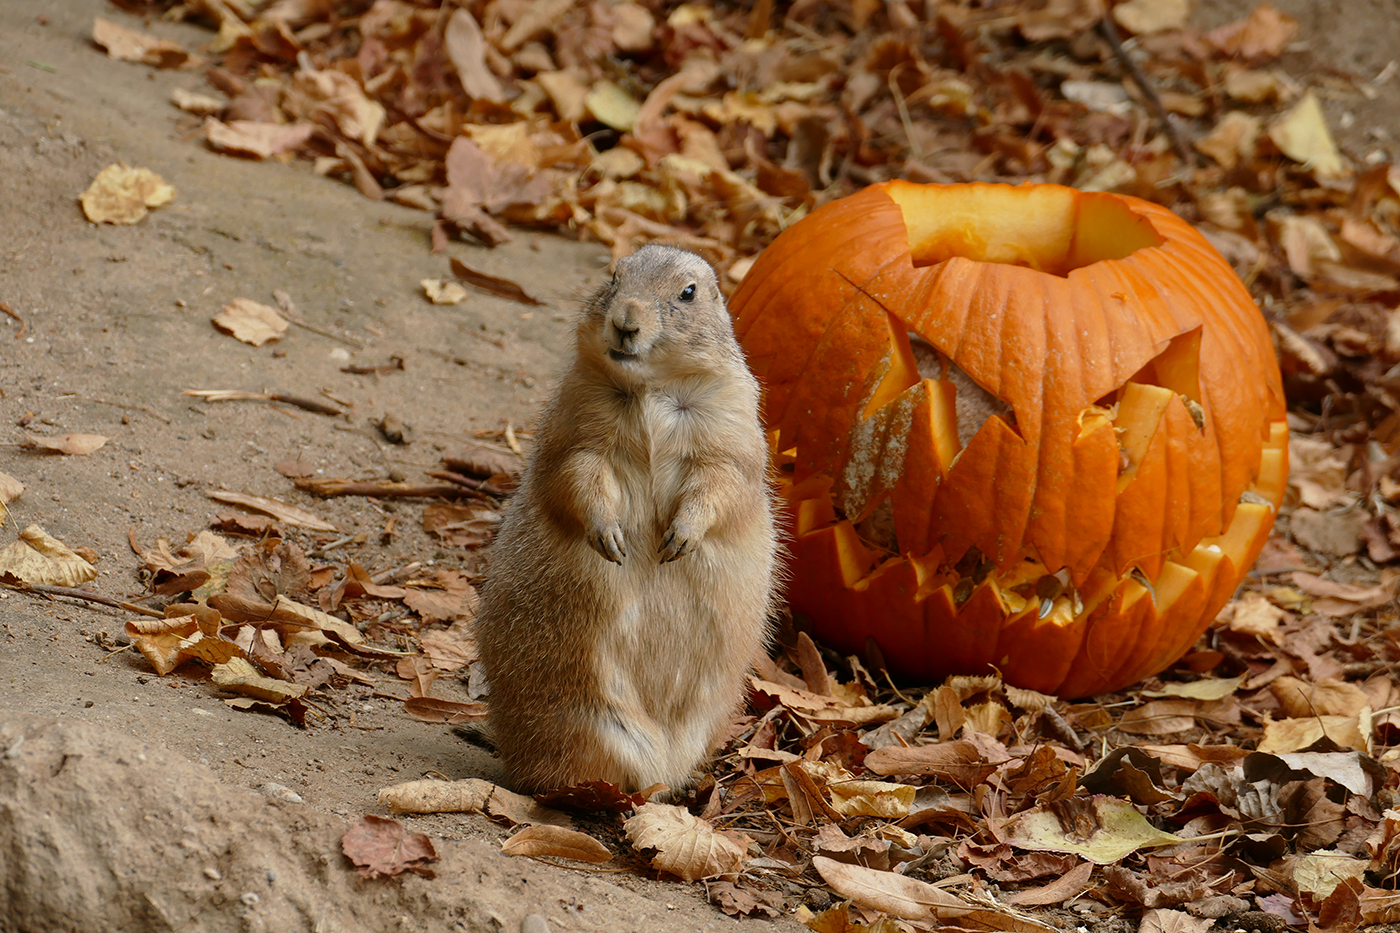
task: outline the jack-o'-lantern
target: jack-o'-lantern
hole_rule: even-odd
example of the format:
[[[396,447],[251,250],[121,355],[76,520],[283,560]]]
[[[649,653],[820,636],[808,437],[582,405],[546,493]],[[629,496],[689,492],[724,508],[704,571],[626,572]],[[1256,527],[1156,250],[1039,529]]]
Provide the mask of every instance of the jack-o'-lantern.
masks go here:
[[[1266,324],[1243,284],[1203,236],[1167,209],[1136,198],[1048,185],[920,185],[891,181],[822,207],[780,235],[747,272],[731,303],[738,335],[764,388],[764,415],[788,507],[792,566],[787,594],[792,607],[810,618],[818,638],[839,651],[861,652],[872,638],[893,673],[922,680],[997,668],[1009,683],[1069,697],[1121,688],[1163,669],[1188,650],[1230,597],[1266,542],[1287,481],[1287,432],[1281,380]]]

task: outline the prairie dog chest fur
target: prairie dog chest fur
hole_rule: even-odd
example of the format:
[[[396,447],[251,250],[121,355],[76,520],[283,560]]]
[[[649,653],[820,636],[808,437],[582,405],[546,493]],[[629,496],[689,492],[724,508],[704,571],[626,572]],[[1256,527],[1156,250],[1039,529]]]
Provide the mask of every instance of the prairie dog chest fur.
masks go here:
[[[536,790],[590,780],[612,781],[636,789],[658,782],[683,787],[743,698],[746,672],[766,641],[777,567],[766,444],[757,416],[758,386],[745,364],[713,272],[702,259],[679,249],[648,247],[617,262],[615,275],[587,304],[578,324],[576,354],[538,428],[535,449],[492,549],[476,630],[491,687],[491,730],[503,760],[521,790]]]

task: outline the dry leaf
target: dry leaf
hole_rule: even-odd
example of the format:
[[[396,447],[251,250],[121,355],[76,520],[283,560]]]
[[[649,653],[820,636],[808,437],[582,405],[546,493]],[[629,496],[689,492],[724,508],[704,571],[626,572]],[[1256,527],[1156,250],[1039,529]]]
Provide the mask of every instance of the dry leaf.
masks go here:
[[[1021,933],[1050,933],[1053,928],[1032,919],[1015,914],[1004,908],[997,909],[974,904],[929,883],[894,873],[841,862],[822,856],[815,856],[812,863],[827,884],[840,895],[861,905],[901,919],[920,921],[957,921],[956,927],[1014,931]]]
[[[278,704],[301,698],[307,691],[306,686],[274,679],[261,674],[244,657],[232,657],[227,662],[215,665],[212,670],[212,678],[215,684],[223,690],[248,696],[264,702]]]
[[[149,169],[129,167],[122,163],[114,163],[101,170],[80,198],[85,215],[92,223],[135,224],[147,215],[149,209],[166,204],[175,197],[175,190]]]
[[[1261,120],[1257,117],[1238,111],[1231,111],[1219,120],[1210,133],[1195,141],[1196,148],[1226,169],[1234,169],[1241,161],[1250,159],[1254,156],[1257,140],[1262,128]]]
[[[1286,611],[1270,603],[1262,594],[1249,592],[1236,602],[1228,624],[1230,631],[1265,638],[1281,645],[1283,641],[1282,627],[1284,619],[1287,615]]]
[[[209,498],[264,514],[288,524],[314,531],[335,532],[335,526],[306,510],[275,499],[220,490],[207,490],[206,494]]]
[[[101,17],[95,17],[92,33],[93,41],[104,48],[112,59],[142,63],[160,68],[177,68],[189,62],[191,55],[177,43],[165,40],[123,27]]]
[[[1112,16],[1119,25],[1137,35],[1145,35],[1168,30],[1179,30],[1184,28],[1189,18],[1191,10],[1189,0],[1127,0],[1112,7]]]
[[[612,854],[606,846],[591,836],[578,830],[546,824],[528,825],[505,841],[501,850],[505,855],[551,856],[593,863],[606,862],[612,860]]]
[[[860,816],[870,816],[890,820],[897,820],[907,816],[918,789],[913,786],[888,782],[851,780],[828,783],[825,788],[831,799],[831,807],[843,817]]]
[[[1027,850],[1072,853],[1100,865],[1112,864],[1141,848],[1178,844],[1184,841],[1180,836],[1154,828],[1131,803],[1120,798],[1101,796],[1066,804],[1075,807],[1073,821],[1067,824],[1051,806],[1041,806],[1017,815],[1008,821],[1006,839],[1014,846]],[[1065,825],[1074,825],[1072,837]]]
[[[222,311],[211,320],[216,327],[243,342],[259,347],[272,340],[279,339],[291,325],[275,308],[242,297],[234,299],[223,307]]]
[[[332,121],[344,136],[368,147],[373,147],[387,112],[383,105],[369,98],[355,78],[338,70],[303,70],[294,73],[284,106],[293,116],[310,121],[320,119]]]
[[[594,84],[585,97],[585,106],[595,119],[607,126],[620,132],[628,132],[632,130],[641,110],[641,104],[621,87],[607,80],[600,80]]]
[[[204,125],[207,143],[215,150],[265,159],[297,149],[307,143],[317,129],[312,123],[275,124],[244,120],[232,120],[227,123],[211,118]]]
[[[1284,155],[1311,168],[1321,178],[1335,178],[1346,174],[1346,168],[1328,127],[1318,98],[1310,90],[1290,111],[1271,122],[1267,134]]]
[[[91,434],[71,433],[56,438],[35,436],[26,434],[25,439],[21,446],[30,449],[76,456],[86,456],[101,448],[110,439],[104,436]]]
[[[651,860],[652,866],[689,882],[741,870],[746,859],[746,846],[719,832],[708,822],[694,816],[682,807],[650,802],[642,805],[624,825],[629,841],[638,849],[656,849],[656,854]]]
[[[24,529],[15,541],[0,551],[0,575],[10,574],[27,584],[75,587],[97,577],[97,571],[90,562],[48,534],[36,523]]]
[[[171,92],[171,102],[181,110],[201,116],[209,116],[220,113],[228,106],[228,102],[209,95],[190,91],[183,88],[174,88]]]
[[[15,500],[21,495],[25,488],[21,482],[4,472],[0,472],[0,506]]]
[[[1296,719],[1285,719],[1264,723],[1263,734],[1257,745],[1257,751],[1278,754],[1296,752],[1311,746],[1324,737],[1339,745],[1370,754],[1370,737],[1372,733],[1372,710],[1367,706],[1357,715],[1348,716],[1332,715],[1320,715]]]
[[[469,812],[480,813],[515,824],[543,824],[571,826],[573,821],[567,814],[542,806],[529,796],[518,794],[481,779],[468,779],[456,781],[428,780],[411,781],[380,790],[377,797],[379,803],[395,812],[429,813],[450,812]]]
[[[467,290],[455,282],[450,282],[440,279],[422,279],[420,284],[430,302],[436,305],[457,305],[467,298]]]
[[[452,272],[455,276],[482,291],[526,305],[537,306],[543,303],[527,294],[521,286],[512,281],[494,276],[472,269],[454,257],[451,261]]]
[[[486,720],[488,713],[488,704],[477,702],[462,702],[445,700],[424,696],[417,696],[406,699],[403,706],[408,714],[419,721],[455,724]]]
[[[467,10],[458,8],[449,18],[443,38],[447,55],[457,72],[464,90],[469,98],[479,98],[499,103],[506,98],[498,78],[489,69],[485,61],[486,41],[477,22]]]
[[[1228,24],[1213,31],[1207,37],[1208,41],[1225,54],[1234,55],[1249,61],[1275,58],[1281,55],[1298,31],[1298,20],[1279,11],[1270,3],[1266,2],[1257,5],[1247,18]]]
[[[396,821],[372,815],[364,815],[357,824],[346,831],[342,838],[342,851],[355,864],[362,878],[392,877],[406,871],[411,871],[429,878],[435,877],[433,872],[423,867],[423,863],[436,860],[438,856],[430,839],[424,833],[409,833]]]

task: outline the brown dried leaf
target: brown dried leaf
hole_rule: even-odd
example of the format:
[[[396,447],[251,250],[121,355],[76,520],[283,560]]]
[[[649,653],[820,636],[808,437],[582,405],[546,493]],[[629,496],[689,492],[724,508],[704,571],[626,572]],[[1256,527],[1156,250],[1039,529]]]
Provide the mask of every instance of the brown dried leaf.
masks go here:
[[[479,98],[499,103],[506,98],[499,80],[486,64],[486,41],[478,23],[467,10],[458,8],[450,15],[443,37],[446,52],[458,75],[464,90],[469,98]]]
[[[429,301],[436,305],[457,305],[466,299],[468,294],[465,288],[454,282],[450,282],[440,279],[421,279],[420,285]]]
[[[307,143],[316,131],[316,125],[309,123],[278,124],[243,120],[231,120],[227,123],[211,118],[205,122],[205,136],[210,147],[219,151],[265,159],[297,149]]]
[[[425,530],[441,539],[446,544],[464,547],[475,547],[486,543],[501,517],[499,511],[480,504],[460,505],[439,502],[431,504],[423,509],[422,523]]]
[[[453,274],[473,287],[490,294],[533,307],[543,303],[527,294],[521,286],[510,280],[497,277],[472,269],[454,257],[450,261]]]
[[[236,656],[223,663],[215,665],[212,670],[212,678],[215,684],[223,690],[248,696],[265,702],[277,704],[304,697],[308,688],[302,685],[278,680],[262,675],[243,656]]]
[[[650,860],[653,867],[689,881],[740,871],[746,860],[746,842],[742,844],[729,836],[718,832],[710,823],[694,816],[682,807],[650,802],[638,808],[636,814],[627,820],[624,827],[629,840],[637,849],[656,849],[656,855]]]
[[[101,170],[80,198],[85,215],[92,223],[135,224],[145,217],[149,209],[164,205],[175,197],[175,190],[147,168],[131,168],[122,163],[114,163]]]
[[[336,527],[306,510],[275,499],[220,490],[207,490],[206,495],[211,499],[266,514],[279,521],[313,531],[336,532]]]
[[[1207,35],[1207,40],[1224,54],[1238,57],[1248,61],[1257,61],[1279,57],[1297,33],[1299,26],[1298,21],[1292,17],[1282,13],[1270,3],[1266,2],[1256,7],[1247,18],[1220,27]]]
[[[86,456],[101,448],[110,439],[105,436],[92,434],[71,433],[58,437],[42,437],[26,434],[21,446],[27,449],[77,456]]]
[[[1188,0],[1127,0],[1112,7],[1112,18],[1124,28],[1136,35],[1146,35],[1169,30],[1179,30],[1184,28],[1191,13],[1191,6]]]
[[[217,328],[252,346],[259,347],[270,341],[279,339],[291,324],[274,308],[242,297],[231,300],[212,321]]]
[[[142,63],[159,68],[178,68],[190,61],[191,55],[177,43],[126,28],[101,17],[95,17],[92,32],[93,41],[104,48],[112,59]]]
[[[437,860],[438,856],[430,839],[424,833],[408,833],[402,825],[394,820],[366,814],[357,824],[346,831],[341,841],[344,854],[355,864],[360,875],[367,879],[391,877],[408,870],[430,878],[436,876],[423,863]]]
[[[1300,751],[1309,747],[1324,737],[1342,746],[1369,753],[1372,728],[1370,707],[1366,707],[1357,715],[1348,716],[1332,715],[1320,715],[1307,718],[1291,718],[1265,723],[1262,736],[1257,745],[1257,751],[1280,754]]]
[[[569,827],[573,822],[567,814],[540,805],[533,798],[512,792],[482,779],[467,779],[456,781],[428,780],[411,781],[379,790],[377,797],[379,803],[394,812],[431,813],[450,812],[473,812],[504,820],[512,824],[543,823]]]
[[[28,584],[75,587],[97,577],[97,570],[89,561],[46,533],[38,524],[32,524],[23,530],[15,541],[0,551],[0,575],[9,574]]]
[[[486,720],[488,713],[488,704],[477,702],[458,702],[423,696],[409,697],[404,703],[405,712],[419,721],[454,724]]]
[[[21,482],[5,473],[0,471],[0,507],[18,498],[23,492],[25,488]]]
[[[546,824],[537,824],[527,826],[506,840],[502,846],[502,853],[508,855],[549,856],[593,863],[609,862],[612,858],[612,853],[607,847],[590,835],[577,830]]]
[[[975,905],[929,883],[887,871],[880,871],[862,866],[846,864],[821,856],[815,856],[812,863],[826,883],[841,896],[849,898],[858,904],[902,919],[920,921],[961,921],[956,925],[991,930],[1004,930],[1022,933],[1049,933],[1053,928],[1032,919],[1020,916],[1005,908],[999,910]]]

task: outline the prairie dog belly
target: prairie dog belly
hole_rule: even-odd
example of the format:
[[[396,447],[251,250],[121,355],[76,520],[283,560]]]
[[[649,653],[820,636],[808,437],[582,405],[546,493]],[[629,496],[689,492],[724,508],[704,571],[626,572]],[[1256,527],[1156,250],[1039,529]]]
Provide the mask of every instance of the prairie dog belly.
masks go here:
[[[753,543],[734,544],[712,536],[683,560],[665,564],[633,562],[608,569],[599,583],[610,592],[602,601],[612,617],[598,620],[595,662],[597,681],[608,706],[618,711],[629,728],[609,727],[600,737],[621,760],[651,760],[653,768],[682,782],[734,711],[747,671],[766,640],[766,594],[773,572],[771,561],[754,560]]]

